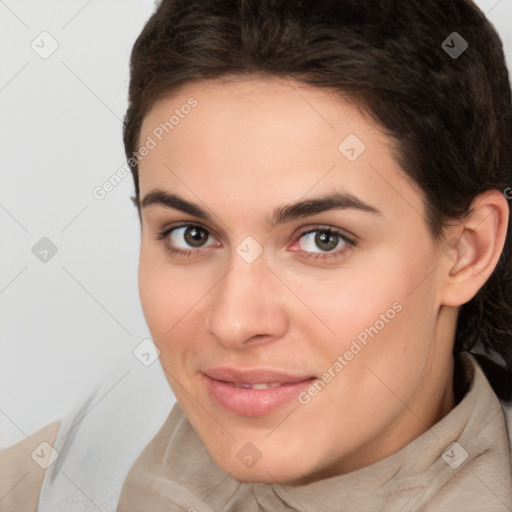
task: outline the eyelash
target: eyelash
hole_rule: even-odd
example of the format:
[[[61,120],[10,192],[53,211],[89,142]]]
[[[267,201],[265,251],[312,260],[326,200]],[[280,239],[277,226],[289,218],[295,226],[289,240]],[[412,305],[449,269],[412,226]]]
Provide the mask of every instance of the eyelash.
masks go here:
[[[344,256],[347,251],[356,246],[356,242],[348,237],[339,230],[331,227],[318,225],[299,233],[294,239],[294,244],[307,234],[318,232],[333,234],[339,237],[344,243],[343,247],[335,251],[320,253],[315,253],[301,250],[293,251],[303,254],[306,259],[315,261],[320,260],[329,260]],[[170,246],[167,239],[171,232],[177,229],[185,227],[193,227],[205,230],[210,237],[211,235],[208,229],[197,223],[184,223],[175,225],[160,232],[157,236],[157,240],[163,240],[166,249],[172,256],[184,257],[188,258],[193,257],[193,253],[199,252],[200,248],[196,250],[188,250],[178,249]]]

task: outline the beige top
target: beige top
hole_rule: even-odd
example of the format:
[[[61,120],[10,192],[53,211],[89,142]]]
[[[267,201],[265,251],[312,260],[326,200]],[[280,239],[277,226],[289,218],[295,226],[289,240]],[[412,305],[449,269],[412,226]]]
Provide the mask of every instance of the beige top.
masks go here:
[[[37,448],[44,442],[49,442],[52,446],[57,435],[60,424],[58,421],[45,427],[23,441],[5,450],[0,450],[0,512],[36,512],[40,491],[43,481],[45,470],[36,463],[32,457],[32,453],[38,454]]]
[[[297,487],[282,485],[252,484],[241,483],[224,474],[209,457],[180,407],[176,404],[161,428],[135,461],[125,479],[116,512],[206,512],[307,511],[338,512],[359,510],[388,512],[427,511],[468,511],[503,512],[512,510],[512,483],[511,450],[503,408],[473,356],[464,353],[461,359],[467,392],[455,408],[433,427],[399,451],[387,458],[357,471]],[[0,475],[0,512],[36,512],[43,471],[33,463],[30,454],[42,439],[52,443],[56,436],[58,424],[54,423],[21,443],[1,452]]]

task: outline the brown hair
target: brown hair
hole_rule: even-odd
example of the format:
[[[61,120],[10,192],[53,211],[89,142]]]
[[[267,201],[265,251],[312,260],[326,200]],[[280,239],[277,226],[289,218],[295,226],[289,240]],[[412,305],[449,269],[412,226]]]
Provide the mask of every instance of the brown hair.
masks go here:
[[[233,76],[255,75],[291,78],[310,85],[336,90],[360,104],[396,142],[396,159],[406,173],[423,191],[428,225],[433,237],[442,243],[442,230],[449,220],[463,217],[468,212],[475,197],[486,190],[511,190],[512,182],[512,113],[510,85],[501,42],[493,26],[470,0],[311,0],[163,0],[146,24],[133,47],[130,64],[129,106],[125,117],[124,136],[125,151],[133,173],[137,205],[139,200],[138,163],[133,157],[137,147],[142,121],[156,101],[192,81]],[[512,373],[512,261],[510,220],[505,247],[495,271],[474,298],[460,308],[453,353],[479,346],[500,359]],[[496,391],[503,398],[510,398],[510,390],[505,387]],[[468,46],[459,56],[448,50],[456,46],[463,50],[465,41]]]

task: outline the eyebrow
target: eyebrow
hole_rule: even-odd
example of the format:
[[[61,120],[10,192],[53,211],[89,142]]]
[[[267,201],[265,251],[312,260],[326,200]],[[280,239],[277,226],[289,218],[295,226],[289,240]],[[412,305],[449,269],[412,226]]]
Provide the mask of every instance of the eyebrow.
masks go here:
[[[333,210],[342,210],[351,209],[382,216],[382,213],[375,207],[364,202],[350,193],[333,192],[293,203],[276,208],[266,219],[267,224],[272,227],[298,219]],[[213,216],[206,210],[197,204],[190,202],[175,194],[169,193],[159,189],[155,189],[147,194],[140,203],[140,209],[155,205],[162,206],[166,208],[178,210],[196,217],[210,221],[213,221]]]

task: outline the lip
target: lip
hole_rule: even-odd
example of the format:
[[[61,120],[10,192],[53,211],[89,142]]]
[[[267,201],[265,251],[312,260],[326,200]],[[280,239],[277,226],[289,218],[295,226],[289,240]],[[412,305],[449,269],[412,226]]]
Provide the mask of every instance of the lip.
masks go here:
[[[280,371],[268,369],[240,369],[224,367],[205,370],[202,375],[204,383],[210,398],[224,409],[234,414],[251,417],[267,415],[293,400],[317,378],[312,376],[299,376]],[[235,384],[242,385],[253,385],[259,383],[279,383],[279,386],[265,389],[254,389],[239,387],[235,387]]]

